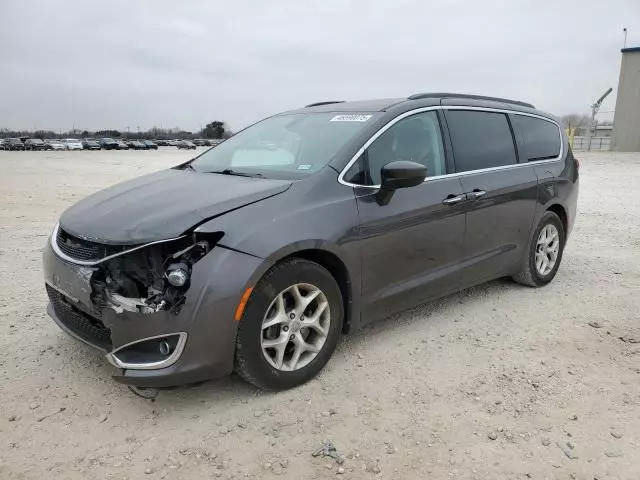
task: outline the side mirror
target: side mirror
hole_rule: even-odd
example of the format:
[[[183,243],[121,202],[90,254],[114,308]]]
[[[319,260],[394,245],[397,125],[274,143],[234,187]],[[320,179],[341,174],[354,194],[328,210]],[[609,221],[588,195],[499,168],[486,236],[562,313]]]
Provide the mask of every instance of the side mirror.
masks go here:
[[[407,161],[393,161],[383,166],[381,170],[381,187],[377,194],[376,199],[377,203],[382,206],[388,204],[392,197],[396,189],[413,187],[422,184],[427,175],[427,170],[426,166],[415,162]]]

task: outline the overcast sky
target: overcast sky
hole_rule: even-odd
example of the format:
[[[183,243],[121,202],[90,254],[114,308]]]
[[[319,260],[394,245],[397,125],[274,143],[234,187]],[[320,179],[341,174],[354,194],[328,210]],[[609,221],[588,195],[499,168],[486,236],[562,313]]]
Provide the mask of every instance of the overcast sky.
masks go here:
[[[640,0],[471,0],[467,1],[383,0],[272,0],[194,1],[0,0],[0,126],[13,128],[82,129],[176,127],[194,130],[212,120],[225,120],[234,130],[267,115],[320,100],[407,96],[414,92],[445,91],[502,96],[527,101],[555,114],[589,111],[589,105],[607,88],[617,86],[624,26],[629,30],[629,45],[640,45]],[[614,95],[602,107],[603,112],[614,110]],[[603,113],[602,120],[613,116]]]

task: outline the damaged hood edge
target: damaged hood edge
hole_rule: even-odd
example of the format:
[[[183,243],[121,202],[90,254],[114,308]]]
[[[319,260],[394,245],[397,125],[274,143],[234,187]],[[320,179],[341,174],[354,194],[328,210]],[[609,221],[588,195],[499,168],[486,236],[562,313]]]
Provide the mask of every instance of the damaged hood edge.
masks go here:
[[[67,233],[86,240],[113,245],[138,245],[177,238],[205,222],[235,210],[285,192],[293,181],[231,176],[170,169],[143,176],[108,188],[83,199],[65,211],[60,218],[60,226]]]

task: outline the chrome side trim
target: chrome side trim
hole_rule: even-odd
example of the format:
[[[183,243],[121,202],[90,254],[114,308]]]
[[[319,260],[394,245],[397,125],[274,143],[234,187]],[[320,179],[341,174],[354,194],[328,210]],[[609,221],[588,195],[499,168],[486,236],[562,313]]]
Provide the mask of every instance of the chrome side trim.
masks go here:
[[[113,350],[106,355],[106,359],[113,365],[118,368],[124,369],[147,370],[165,368],[174,364],[181,356],[186,344],[187,336],[187,332],[178,332],[176,333],[166,334],[143,338],[123,345]],[[163,360],[155,362],[143,363],[130,363],[124,362],[117,358],[117,352],[123,349],[138,343],[151,340],[179,335],[176,347],[172,354]]]
[[[146,243],[103,258],[95,261],[91,261],[75,259],[67,255],[61,251],[57,244],[57,236],[59,228],[59,224],[56,224],[51,235],[50,243],[56,255],[65,261],[79,265],[88,266],[94,266],[122,255],[124,255],[132,252],[153,245],[178,240],[186,237],[186,235],[173,238]]]
[[[556,162],[562,159],[564,154],[564,144],[561,126],[555,121],[549,118],[539,115],[525,112],[485,107],[461,106],[432,106],[430,107],[424,107],[408,111],[396,117],[383,126],[375,133],[369,139],[356,153],[342,170],[338,177],[338,182],[346,186],[350,187],[370,189],[379,189],[381,185],[360,185],[345,181],[343,177],[363,153],[373,142],[396,123],[401,120],[410,116],[427,111],[442,110],[467,110],[482,111],[527,116],[537,118],[553,124],[557,126],[560,138],[560,153],[556,158],[502,166],[448,174],[425,178],[424,182],[434,181],[446,178],[450,178],[464,176],[471,174],[516,168],[538,164]]]

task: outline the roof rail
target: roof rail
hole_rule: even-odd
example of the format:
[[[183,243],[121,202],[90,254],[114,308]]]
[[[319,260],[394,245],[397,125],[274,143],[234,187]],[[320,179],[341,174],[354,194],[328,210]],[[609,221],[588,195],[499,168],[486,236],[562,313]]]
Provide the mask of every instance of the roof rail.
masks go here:
[[[446,98],[444,97],[462,98],[480,100],[485,100],[494,101],[511,104],[532,108],[536,108],[532,104],[524,102],[513,100],[497,97],[484,96],[467,94],[447,93],[416,93],[418,94],[413,94],[408,97],[409,100],[412,100],[428,98]]]
[[[345,101],[321,101],[323,102],[318,102],[309,104],[304,107],[306,108],[312,107],[340,103],[345,103]]]

